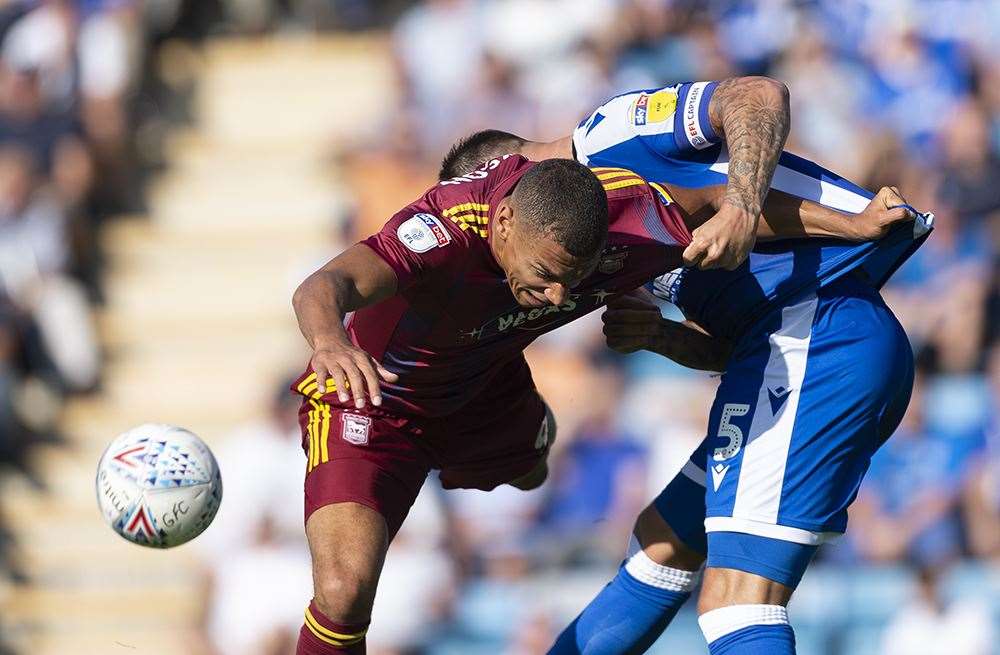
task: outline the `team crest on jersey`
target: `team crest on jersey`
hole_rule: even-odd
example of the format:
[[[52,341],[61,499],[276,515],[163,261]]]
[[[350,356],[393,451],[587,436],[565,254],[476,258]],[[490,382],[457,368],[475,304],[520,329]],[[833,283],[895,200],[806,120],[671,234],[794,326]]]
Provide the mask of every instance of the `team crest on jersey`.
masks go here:
[[[451,241],[451,237],[438,218],[430,214],[418,213],[402,223],[397,229],[397,237],[410,250],[417,253],[424,253],[436,247],[441,247],[446,245]]]
[[[349,443],[356,445],[368,445],[370,429],[372,421],[370,417],[345,412],[342,416],[342,438]]]
[[[628,253],[626,250],[620,250],[616,247],[613,247],[603,253],[598,265],[598,271],[603,274],[610,275],[617,273],[623,270]]]
[[[633,124],[637,126],[661,122],[672,116],[676,108],[677,97],[674,92],[667,90],[662,90],[651,94],[641,93],[635,102],[631,111]]]

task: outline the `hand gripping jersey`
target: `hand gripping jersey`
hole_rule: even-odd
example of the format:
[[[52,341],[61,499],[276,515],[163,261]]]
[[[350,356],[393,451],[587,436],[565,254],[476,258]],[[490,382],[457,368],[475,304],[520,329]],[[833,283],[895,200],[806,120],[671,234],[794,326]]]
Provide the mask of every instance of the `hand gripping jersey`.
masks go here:
[[[396,296],[352,314],[347,329],[353,341],[400,378],[395,384],[383,383],[383,412],[431,417],[452,414],[488,388],[496,370],[520,357],[523,349],[538,336],[595,310],[616,295],[630,291],[679,265],[681,252],[691,239],[680,213],[663,190],[622,168],[594,168],[607,191],[610,215],[609,236],[597,270],[572,291],[563,305],[534,308],[519,307],[489,246],[490,222],[496,207],[534,163],[519,156],[510,155],[492,160],[468,175],[441,182],[386,223],[381,231],[362,242],[387,262],[397,274],[398,288]],[[336,393],[318,394],[313,376],[303,376],[294,386],[302,394],[340,407]]]
[[[799,239],[757,245],[747,261],[738,271],[679,269],[657,280],[654,291],[717,336],[733,338],[775,304],[813,287],[822,287],[850,271],[861,269],[877,289],[923,243],[932,227],[933,215],[921,213],[914,222],[899,225],[880,241],[859,244],[832,239]],[[729,154],[708,120],[708,106],[717,82],[697,82],[626,93],[608,100],[577,127],[572,138],[578,161],[593,166],[626,166],[647,179],[691,188],[727,183]],[[773,178],[772,188],[843,212],[860,213],[874,194],[805,159],[783,151]]]

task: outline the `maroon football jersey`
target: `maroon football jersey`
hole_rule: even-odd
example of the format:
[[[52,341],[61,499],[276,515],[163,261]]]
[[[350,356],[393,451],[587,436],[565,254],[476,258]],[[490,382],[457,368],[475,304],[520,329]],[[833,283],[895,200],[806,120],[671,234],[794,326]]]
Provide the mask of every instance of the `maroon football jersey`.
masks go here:
[[[626,293],[681,265],[681,252],[691,238],[680,213],[660,186],[647,183],[629,170],[614,168],[592,168],[604,185],[609,203],[609,236],[597,270],[569,293],[563,305],[524,309],[517,304],[489,245],[490,221],[496,206],[512,189],[521,176],[535,164],[516,154],[492,160],[470,174],[441,182],[386,223],[382,230],[362,242],[386,261],[397,274],[398,287],[396,296],[352,314],[347,327],[352,340],[389,370],[399,375],[397,383],[382,383],[383,411],[395,414],[439,417],[454,413],[486,388],[497,368],[522,354],[523,349],[540,335],[591,312],[619,294]],[[339,406],[336,393],[318,394],[315,381],[304,374],[294,385],[302,394]]]

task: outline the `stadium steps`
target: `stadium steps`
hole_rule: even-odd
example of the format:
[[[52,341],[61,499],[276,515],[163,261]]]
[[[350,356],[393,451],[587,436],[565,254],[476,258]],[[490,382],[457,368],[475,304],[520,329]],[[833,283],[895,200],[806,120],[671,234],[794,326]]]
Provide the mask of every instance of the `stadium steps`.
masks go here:
[[[355,140],[356,127],[373,133],[392,104],[392,73],[384,40],[378,37],[323,38],[283,37],[213,40],[200,54],[195,127],[174,133],[167,144],[169,167],[149,188],[150,216],[122,218],[101,234],[109,257],[108,302],[97,320],[108,357],[101,394],[72,400],[65,408],[62,427],[70,445],[40,449],[36,462],[51,490],[43,495],[18,476],[0,478],[4,515],[17,532],[23,565],[35,583],[26,589],[0,583],[0,619],[3,633],[21,652],[35,655],[196,654],[193,626],[199,614],[199,569],[194,546],[159,552],[136,547],[114,536],[98,515],[92,482],[98,457],[112,436],[134,425],[151,421],[181,423],[214,445],[236,426],[262,414],[278,377],[301,365],[304,353],[289,304],[295,283],[330,255],[333,218],[344,209],[344,195],[327,156],[333,143]]]

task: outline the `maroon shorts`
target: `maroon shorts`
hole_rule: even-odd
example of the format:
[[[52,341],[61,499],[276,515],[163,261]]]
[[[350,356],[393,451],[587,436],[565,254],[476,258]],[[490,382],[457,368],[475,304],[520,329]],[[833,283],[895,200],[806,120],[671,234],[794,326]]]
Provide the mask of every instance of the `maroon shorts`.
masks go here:
[[[546,457],[550,440],[546,406],[534,386],[527,365],[522,360],[494,378],[503,389],[488,387],[481,395],[454,414],[435,418],[393,416],[381,410],[371,411],[341,408],[307,398],[298,413],[308,462],[305,483],[305,519],[321,506],[341,502],[356,502],[378,511],[386,520],[391,539],[399,529],[430,470],[439,469],[443,487],[489,490],[529,473]]]

